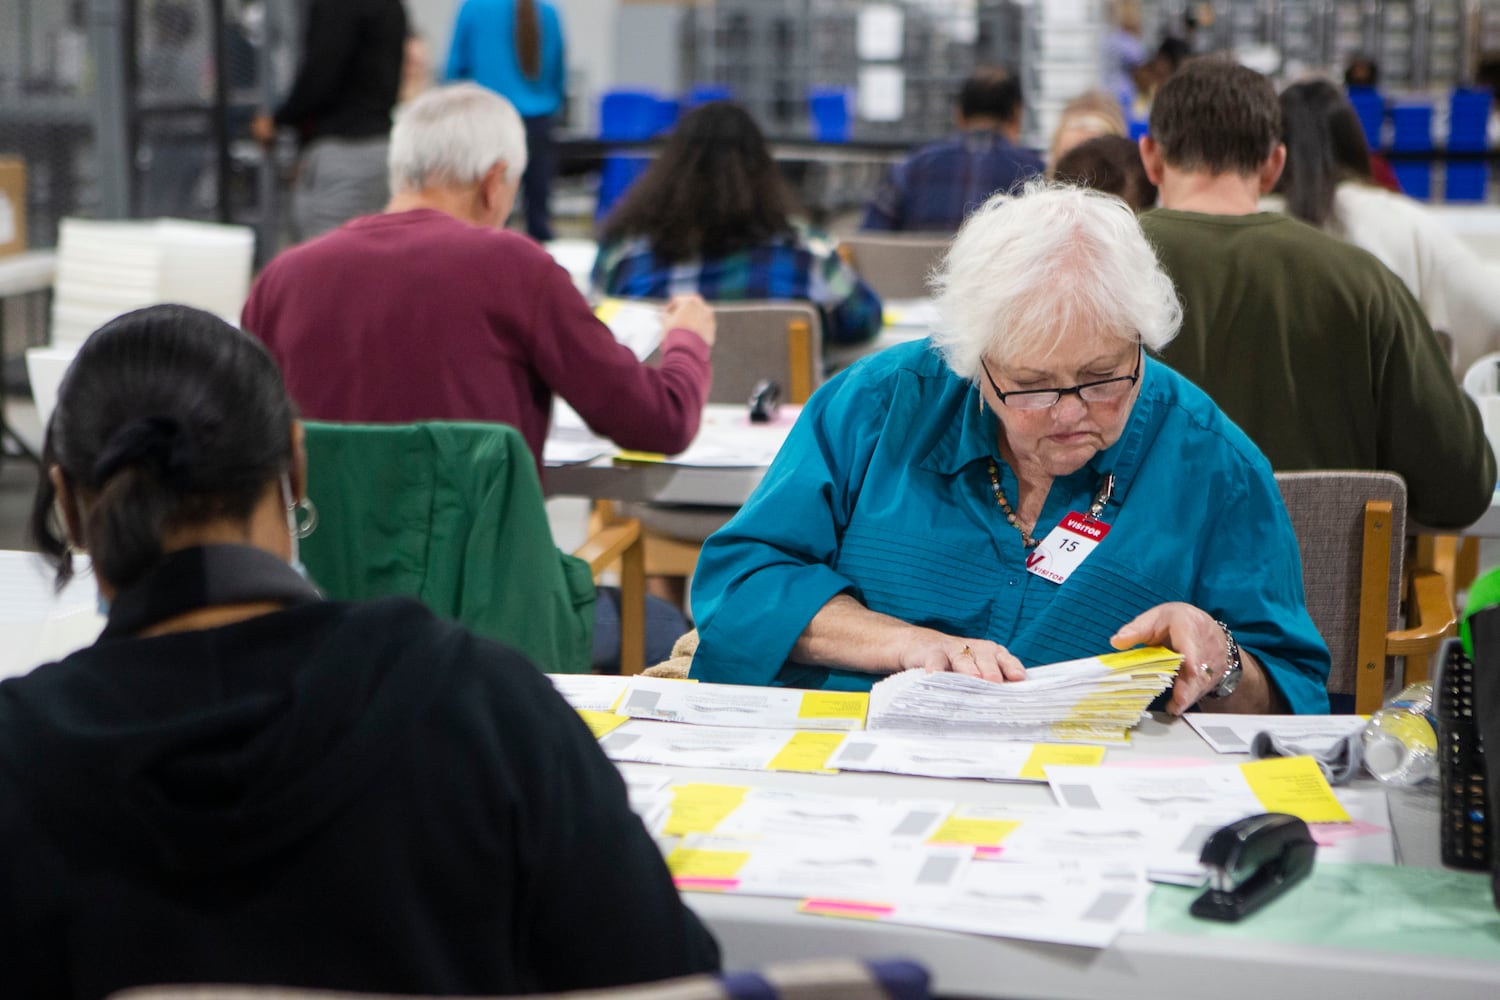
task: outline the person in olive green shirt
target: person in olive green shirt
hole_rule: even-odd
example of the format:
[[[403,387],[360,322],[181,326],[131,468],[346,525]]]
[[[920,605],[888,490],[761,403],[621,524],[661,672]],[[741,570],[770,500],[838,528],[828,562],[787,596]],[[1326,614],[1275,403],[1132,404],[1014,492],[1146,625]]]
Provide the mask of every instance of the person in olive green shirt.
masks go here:
[[[1164,206],[1143,216],[1141,221],[1184,305],[1183,331],[1163,352],[1163,360],[1202,387],[1265,453],[1276,470],[1359,469],[1395,471],[1407,480],[1410,518],[1431,527],[1459,527],[1472,523],[1490,506],[1497,470],[1477,409],[1454,379],[1440,342],[1404,284],[1373,256],[1286,216],[1258,211],[1258,198],[1272,188],[1285,162],[1278,97],[1266,77],[1219,57],[1188,62],[1163,88],[1152,106],[1149,135],[1140,140],[1142,158]]]

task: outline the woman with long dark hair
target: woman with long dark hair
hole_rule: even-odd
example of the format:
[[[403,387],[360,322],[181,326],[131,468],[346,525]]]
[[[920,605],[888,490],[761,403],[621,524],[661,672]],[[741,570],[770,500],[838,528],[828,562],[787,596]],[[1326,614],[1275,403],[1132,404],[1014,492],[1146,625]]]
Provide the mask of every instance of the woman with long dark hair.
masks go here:
[[[271,357],[252,337],[197,309],[158,305],[112,320],[85,343],[61,384],[44,443],[46,469],[31,519],[38,546],[66,580],[77,549],[87,549],[109,621],[95,645],[0,684],[0,972],[6,997],[98,999],[130,986],[169,982],[272,984],[378,993],[475,994],[551,992],[645,981],[716,968],[715,942],[678,897],[656,846],[629,808],[621,779],[582,722],[531,663],[402,597],[357,604],[324,600],[297,570],[297,540],[310,529],[301,428]]]
[[[1277,187],[1287,213],[1374,254],[1402,280],[1420,304],[1432,327],[1453,337],[1455,370],[1462,372],[1481,355],[1500,348],[1500,291],[1480,259],[1418,202],[1378,186],[1372,177],[1371,156],[1357,114],[1341,90],[1329,80],[1312,80],[1288,86],[1280,95],[1287,160]]]
[[[593,277],[595,287],[609,295],[658,298],[694,291],[711,300],[764,299],[806,299],[817,305],[823,316],[825,342],[848,343],[872,338],[882,325],[882,306],[877,296],[835,253],[796,224],[797,206],[753,117],[736,103],[721,101],[703,105],[683,117],[648,170],[632,185],[603,223]]]
[[[446,72],[446,80],[472,80],[506,97],[522,116],[526,130],[528,164],[522,178],[521,190],[528,234],[540,241],[552,240],[549,203],[552,179],[556,169],[556,152],[551,133],[566,96],[566,65],[564,36],[557,8],[545,0],[466,0],[459,11],[452,36]]]

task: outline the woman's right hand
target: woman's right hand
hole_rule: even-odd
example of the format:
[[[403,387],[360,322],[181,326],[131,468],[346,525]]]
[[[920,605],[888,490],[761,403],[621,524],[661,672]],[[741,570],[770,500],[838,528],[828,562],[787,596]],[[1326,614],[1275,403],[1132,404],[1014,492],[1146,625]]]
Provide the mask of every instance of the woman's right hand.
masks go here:
[[[1002,645],[985,639],[954,637],[929,629],[914,630],[913,638],[900,650],[899,661],[901,670],[923,670],[930,673],[951,672],[973,676],[998,683],[1025,680],[1025,670],[1019,660]]]

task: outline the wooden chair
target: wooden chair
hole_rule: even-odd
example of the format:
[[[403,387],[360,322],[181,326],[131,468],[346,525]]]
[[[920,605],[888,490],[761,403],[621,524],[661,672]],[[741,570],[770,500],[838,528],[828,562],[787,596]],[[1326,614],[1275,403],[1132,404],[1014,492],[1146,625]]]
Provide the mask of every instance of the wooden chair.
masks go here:
[[[899,300],[922,299],[930,297],[928,278],[951,243],[951,234],[862,232],[843,237],[838,248],[842,257],[883,300]]]
[[[308,493],[319,511],[320,525],[299,547],[311,577],[331,597],[355,600],[391,595],[408,595],[479,633],[517,648],[549,672],[587,672],[590,668],[596,576],[609,566],[621,565],[621,672],[638,673],[645,665],[645,572],[640,523],[619,517],[599,526],[572,557],[558,551],[553,542],[533,457],[518,429],[502,424],[447,422],[383,425],[307,422]]]
[[[1385,472],[1313,471],[1275,474],[1298,541],[1308,610],[1333,655],[1328,686],[1335,710],[1366,714],[1379,709],[1388,685],[1395,679],[1395,658],[1404,657],[1402,684],[1427,677],[1429,661],[1443,639],[1454,631],[1456,614],[1444,580],[1435,571],[1415,570],[1403,574],[1407,490],[1401,476]],[[1407,628],[1398,628],[1403,593]]]
[[[713,379],[708,402],[746,405],[756,385],[765,378],[781,384],[784,402],[802,405],[822,382],[821,356],[822,326],[818,308],[804,301],[754,301],[714,303],[718,334],[712,351]],[[635,518],[642,524],[646,576],[684,578],[694,572],[702,542],[735,512],[720,508],[676,508],[646,504],[627,504],[618,509],[610,500],[597,502],[589,530],[599,530],[618,517]]]

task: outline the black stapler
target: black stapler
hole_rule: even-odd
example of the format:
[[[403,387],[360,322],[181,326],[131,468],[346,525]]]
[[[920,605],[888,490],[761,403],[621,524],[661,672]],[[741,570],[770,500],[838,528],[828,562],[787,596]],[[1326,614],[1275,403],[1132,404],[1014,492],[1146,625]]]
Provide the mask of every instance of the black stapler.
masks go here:
[[[1276,813],[1252,815],[1217,830],[1206,842],[1199,860],[1210,869],[1212,887],[1191,904],[1190,912],[1197,917],[1233,922],[1243,918],[1278,896],[1312,872],[1316,844],[1305,822],[1291,815]]]
[[[749,418],[751,422],[770,422],[776,417],[781,400],[781,387],[775,380],[763,379],[755,384],[749,402]]]

